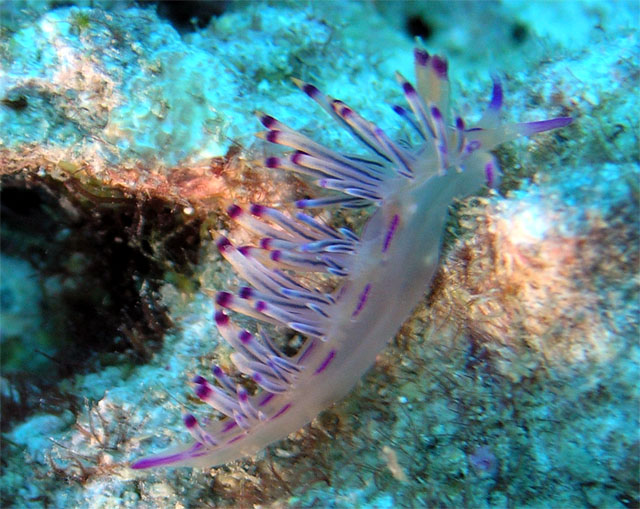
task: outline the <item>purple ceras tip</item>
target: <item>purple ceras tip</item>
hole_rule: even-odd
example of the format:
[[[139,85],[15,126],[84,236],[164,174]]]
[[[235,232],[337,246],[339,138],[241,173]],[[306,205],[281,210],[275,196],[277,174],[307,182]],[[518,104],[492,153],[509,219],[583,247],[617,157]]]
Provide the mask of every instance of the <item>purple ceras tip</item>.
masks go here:
[[[273,143],[278,143],[278,138],[281,132],[282,131],[276,130],[270,130],[266,135],[266,140]]]
[[[432,106],[431,111],[431,113],[434,119],[438,120],[442,119],[442,114],[439,108],[435,106]]]
[[[193,428],[197,425],[197,421],[195,417],[191,414],[185,414],[183,417],[183,421],[185,425],[188,429],[192,429]]]
[[[269,168],[278,168],[280,165],[280,158],[273,156],[272,156],[265,159],[265,166]]]
[[[448,65],[446,61],[442,58],[438,56],[434,56],[431,60],[431,64],[433,69],[440,78],[446,78],[447,76]]]
[[[253,216],[259,217],[263,215],[265,208],[263,205],[256,204],[252,204],[250,207],[250,211]]]
[[[428,52],[422,49],[416,48],[414,51],[414,57],[415,61],[418,65],[425,66],[429,60],[429,56]]]
[[[265,250],[270,250],[273,240],[272,238],[266,237],[261,239],[260,240],[260,248],[261,248]]]
[[[260,117],[260,119],[259,119],[263,126],[267,128],[267,129],[271,129],[277,122],[277,121],[274,117],[265,114]]]
[[[308,155],[303,152],[299,151],[297,151],[291,155],[290,158],[291,162],[295,164],[300,164],[300,160],[302,156],[306,155]]]
[[[240,401],[244,403],[244,402],[248,401],[248,394],[247,390],[243,387],[242,386],[238,386],[237,391],[238,398]]]
[[[225,291],[221,291],[216,294],[216,303],[220,306],[226,308],[230,305],[233,300],[233,295],[230,293]]]
[[[342,104],[338,111],[339,115],[344,118],[347,118],[353,115],[353,110],[347,106]]]
[[[241,215],[243,211],[242,208],[235,204],[231,204],[227,209],[227,213],[231,219],[235,219]]]
[[[192,383],[199,385],[208,383],[207,382],[206,379],[200,375],[195,375],[192,380]]]
[[[399,105],[392,105],[392,108],[395,113],[399,115],[403,116],[407,113],[406,109]]]
[[[416,93],[415,89],[409,82],[405,81],[402,84],[403,92],[407,95],[417,94]]]
[[[313,85],[306,83],[305,83],[302,88],[303,92],[307,94],[308,96],[312,98],[319,93],[319,90]]]
[[[212,392],[211,388],[206,384],[200,384],[195,388],[195,392],[198,397],[203,400],[207,398]]]
[[[238,294],[240,298],[244,299],[248,299],[252,297],[254,292],[252,288],[246,286],[242,286],[244,287],[241,287]]]
[[[224,326],[228,325],[229,321],[229,317],[224,313],[220,311],[216,311],[215,315],[214,316],[215,321],[218,326]]]
[[[242,343],[245,344],[249,343],[252,339],[252,335],[249,331],[245,330],[242,330],[239,334],[239,338]]]
[[[217,242],[217,247],[220,252],[224,252],[231,247],[231,244],[229,240],[225,237],[221,237]]]

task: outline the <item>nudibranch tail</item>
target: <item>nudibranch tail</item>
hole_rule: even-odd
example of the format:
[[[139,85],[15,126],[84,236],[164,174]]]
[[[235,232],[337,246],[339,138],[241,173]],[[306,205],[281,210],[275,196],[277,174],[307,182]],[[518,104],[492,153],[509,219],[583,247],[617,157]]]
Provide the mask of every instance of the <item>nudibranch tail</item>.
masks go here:
[[[321,196],[297,200],[295,214],[256,204],[243,208],[234,204],[226,210],[231,219],[260,238],[257,246],[234,246],[225,236],[217,240],[218,250],[248,284],[236,292],[218,291],[215,301],[215,321],[220,334],[234,350],[231,359],[237,370],[254,381],[259,390],[253,395],[218,366],[212,367],[212,381],[197,375],[192,381],[197,398],[226,417],[204,426],[191,414],[184,415],[184,423],[194,442],[132,464],[135,470],[158,466],[211,466],[226,463],[255,453],[308,423],[322,410],[345,395],[373,363],[378,352],[390,340],[425,293],[437,267],[441,239],[448,208],[453,199],[476,192],[483,185],[497,186],[500,174],[498,164],[489,151],[502,142],[519,135],[529,135],[567,125],[572,119],[562,118],[506,126],[498,119],[504,91],[496,78],[488,110],[477,125],[469,126],[459,117],[450,115],[447,63],[443,58],[415,49],[416,86],[396,75],[410,109],[393,105],[393,110],[406,121],[419,141],[412,149],[396,143],[382,130],[341,101],[328,97],[313,85],[294,79],[297,86],[317,103],[365,148],[369,155],[345,155],[327,148],[268,115],[257,113],[267,131],[259,134],[265,140],[294,150],[287,154],[267,157],[263,165],[292,172],[313,180],[317,187],[329,191]],[[305,211],[330,206],[349,208],[370,207],[374,210],[361,232],[332,227]],[[294,356],[286,355],[261,325],[251,331],[238,326],[230,318],[229,312],[253,318],[256,322],[287,327],[307,338]],[[336,283],[333,291],[312,283],[313,274],[328,276]]]

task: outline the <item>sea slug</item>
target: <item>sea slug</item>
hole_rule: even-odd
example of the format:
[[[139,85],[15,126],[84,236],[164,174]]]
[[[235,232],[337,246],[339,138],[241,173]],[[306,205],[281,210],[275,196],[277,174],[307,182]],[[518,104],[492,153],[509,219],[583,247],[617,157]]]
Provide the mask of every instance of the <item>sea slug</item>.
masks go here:
[[[408,122],[418,141],[413,149],[394,142],[383,131],[343,103],[320,92],[315,86],[296,80],[297,86],[316,102],[369,151],[369,155],[345,155],[326,148],[270,116],[258,114],[267,131],[260,135],[270,142],[294,149],[289,155],[268,157],[264,164],[312,178],[317,187],[331,191],[320,196],[296,201],[296,207],[307,211],[330,206],[374,209],[360,234],[345,228],[332,228],[317,217],[301,212],[293,214],[256,204],[246,210],[234,204],[227,209],[231,218],[261,238],[258,247],[235,246],[226,238],[218,239],[218,249],[248,284],[235,293],[218,292],[214,319],[221,334],[235,350],[231,358],[238,370],[252,378],[260,388],[255,395],[233,381],[218,365],[213,368],[214,383],[198,375],[193,381],[197,397],[228,417],[204,426],[190,413],[183,420],[194,442],[133,463],[131,468],[140,469],[159,466],[216,466],[250,455],[306,425],[321,411],[347,394],[374,362],[376,355],[391,339],[427,291],[437,267],[444,223],[452,200],[477,192],[483,185],[497,186],[500,175],[498,165],[490,150],[510,139],[564,126],[572,121],[566,117],[528,123],[503,124],[498,120],[504,92],[495,78],[489,108],[478,123],[468,127],[460,117],[450,117],[447,63],[443,58],[415,49],[416,88],[397,73],[397,77],[411,111],[396,105],[393,110]],[[287,326],[307,338],[295,356],[286,356],[261,326],[252,333],[235,325],[225,310],[241,313],[262,322]],[[309,273],[323,273],[337,282],[333,291],[310,284]]]

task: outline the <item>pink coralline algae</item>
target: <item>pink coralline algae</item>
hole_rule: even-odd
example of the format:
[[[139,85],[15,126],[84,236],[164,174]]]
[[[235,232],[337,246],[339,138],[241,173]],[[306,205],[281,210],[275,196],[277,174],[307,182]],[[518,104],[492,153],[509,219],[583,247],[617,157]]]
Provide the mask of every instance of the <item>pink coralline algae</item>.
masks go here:
[[[362,117],[343,102],[327,96],[311,84],[295,81],[298,86],[361,144],[369,155],[347,155],[330,150],[268,115],[258,114],[267,131],[259,135],[268,141],[294,150],[289,155],[268,157],[263,165],[309,177],[318,188],[330,191],[295,203],[297,208],[308,212],[327,207],[374,209],[361,232],[328,226],[319,216],[304,212],[291,213],[257,204],[245,209],[233,204],[228,210],[229,216],[247,230],[261,238],[257,246],[235,246],[226,238],[218,239],[218,249],[248,284],[234,293],[224,291],[217,294],[215,320],[220,333],[235,351],[230,357],[238,370],[251,378],[260,389],[252,395],[218,366],[213,366],[214,383],[199,375],[193,380],[196,394],[201,400],[226,416],[223,420],[203,425],[190,413],[183,420],[194,442],[133,463],[135,469],[163,466],[214,466],[248,456],[304,426],[324,409],[347,394],[375,360],[377,354],[395,334],[427,290],[438,265],[441,237],[451,201],[477,192],[483,185],[496,186],[501,176],[497,162],[489,151],[507,140],[564,126],[571,122],[569,117],[526,123],[504,124],[498,119],[504,92],[496,79],[488,109],[478,123],[469,127],[460,117],[450,115],[447,61],[418,48],[415,52],[416,87],[397,73],[397,78],[410,109],[395,105],[394,111],[408,123],[418,141],[413,149],[393,141],[382,129]],[[307,338],[294,356],[287,356],[262,326],[250,331],[233,324],[228,311],[251,317],[262,323],[288,327]],[[320,282],[328,279],[336,283],[332,291]]]

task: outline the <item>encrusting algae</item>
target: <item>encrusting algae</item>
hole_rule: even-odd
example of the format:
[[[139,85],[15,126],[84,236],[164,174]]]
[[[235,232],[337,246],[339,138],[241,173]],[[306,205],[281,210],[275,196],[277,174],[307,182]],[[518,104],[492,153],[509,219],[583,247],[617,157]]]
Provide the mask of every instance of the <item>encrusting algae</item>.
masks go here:
[[[610,331],[613,325],[606,315],[597,310],[606,308],[598,283],[593,277],[595,260],[611,260],[619,278],[637,262],[637,256],[629,248],[631,231],[627,228],[612,228],[594,212],[589,218],[578,220],[582,213],[575,208],[559,204],[552,198],[532,194],[517,201],[495,201],[477,200],[477,205],[461,210],[461,228],[470,232],[453,246],[444,263],[431,298],[434,317],[449,318],[465,327],[478,348],[486,348],[490,362],[499,373],[515,383],[546,369],[563,372],[585,362],[600,363],[611,362],[620,354],[618,341]]]

